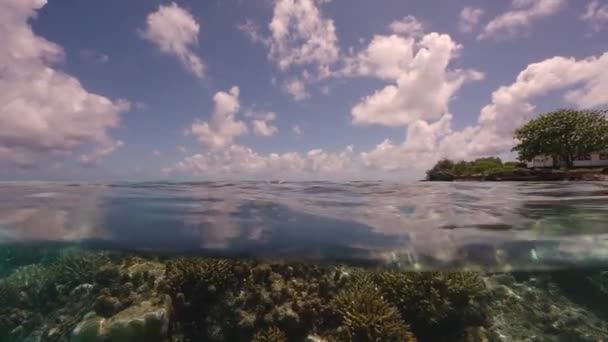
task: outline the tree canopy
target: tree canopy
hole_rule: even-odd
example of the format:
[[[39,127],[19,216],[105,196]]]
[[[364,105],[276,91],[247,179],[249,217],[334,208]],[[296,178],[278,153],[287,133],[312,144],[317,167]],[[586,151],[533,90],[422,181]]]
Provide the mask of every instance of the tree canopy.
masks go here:
[[[431,179],[433,174],[444,173],[454,176],[465,176],[488,175],[499,172],[514,170],[521,167],[518,163],[509,162],[503,163],[501,159],[496,157],[489,157],[487,158],[479,158],[472,161],[459,161],[455,162],[448,159],[444,159],[437,162],[432,169],[427,171],[427,179]]]
[[[515,137],[520,143],[512,149],[519,153],[519,159],[523,161],[530,161],[539,156],[551,156],[556,163],[568,167],[572,167],[574,161],[578,156],[602,150],[608,148],[608,119],[606,110],[585,110],[561,109],[552,112],[546,113],[530,121],[515,131]]]

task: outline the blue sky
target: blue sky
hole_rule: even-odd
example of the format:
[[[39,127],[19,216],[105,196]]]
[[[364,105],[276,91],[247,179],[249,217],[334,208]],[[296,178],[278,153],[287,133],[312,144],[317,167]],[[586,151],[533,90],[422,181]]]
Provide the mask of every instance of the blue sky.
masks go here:
[[[499,2],[396,0],[367,1],[323,0],[107,1],[5,0],[0,5],[0,175],[0,179],[86,180],[155,179],[416,179],[439,158],[468,159],[491,154],[509,158],[513,129],[533,116],[558,107],[592,108],[608,105],[608,1],[516,0]]]

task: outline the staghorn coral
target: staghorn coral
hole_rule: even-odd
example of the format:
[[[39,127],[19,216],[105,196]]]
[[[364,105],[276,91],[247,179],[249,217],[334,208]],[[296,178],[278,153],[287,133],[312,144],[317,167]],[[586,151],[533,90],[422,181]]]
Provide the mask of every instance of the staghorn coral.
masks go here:
[[[340,292],[332,301],[332,305],[339,318],[341,326],[340,330],[344,335],[344,339],[351,341],[414,341],[416,340],[409,331],[409,327],[401,318],[396,308],[385,300],[383,298],[380,292],[372,281],[364,277],[360,277]]]
[[[205,319],[213,305],[221,301],[226,291],[234,287],[239,281],[239,263],[233,260],[205,258],[176,258],[166,263],[166,271],[167,292],[172,297],[176,314],[182,321],[187,322],[194,329],[200,331],[207,330]]]
[[[271,328],[264,329],[257,332],[252,338],[252,342],[287,342],[287,337],[285,333],[279,329],[275,327],[269,327]]]
[[[75,249],[68,249],[49,265],[49,275],[54,283],[60,286],[68,292],[74,287],[83,283],[91,283],[95,281],[95,277],[101,266],[107,263],[108,259],[105,254]]]
[[[469,325],[483,325],[483,308],[478,307],[477,302],[486,295],[485,285],[479,274],[471,272],[411,272],[385,271],[373,273],[371,277],[387,300],[396,306],[404,319],[408,321],[417,337],[427,339],[436,340],[441,337],[437,336],[441,331],[442,336],[457,335]]]
[[[44,290],[49,280],[47,270],[43,267],[36,264],[24,266],[18,268],[6,278],[0,281],[0,307],[7,307],[12,305],[16,305],[30,307],[34,307],[41,306],[45,301],[45,297]]]
[[[178,258],[168,262],[166,268],[166,275],[170,292],[173,294],[183,293],[198,296],[202,296],[213,295],[226,289],[237,282],[235,271],[236,263],[230,260],[222,259],[190,258]]]

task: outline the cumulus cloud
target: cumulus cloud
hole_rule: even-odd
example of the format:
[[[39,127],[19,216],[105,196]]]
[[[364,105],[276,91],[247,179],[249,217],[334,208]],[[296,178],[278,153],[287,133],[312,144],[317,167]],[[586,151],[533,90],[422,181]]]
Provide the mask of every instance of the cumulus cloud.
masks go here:
[[[284,83],[284,90],[296,101],[301,101],[306,99],[310,97],[310,95],[306,87],[306,83],[302,79],[294,78]]]
[[[414,16],[408,15],[399,20],[393,21],[389,26],[392,32],[398,34],[402,34],[412,36],[419,36],[423,34],[424,30],[424,24]]]
[[[580,19],[589,24],[594,31],[601,31],[604,27],[608,25],[608,3],[602,3],[598,0],[592,0],[586,5],[585,12],[581,15]]]
[[[365,167],[375,171],[390,172],[401,171],[407,169],[411,172],[420,174],[431,166],[436,160],[440,158],[441,152],[437,147],[441,139],[452,132],[450,128],[452,117],[450,114],[446,114],[439,120],[431,124],[423,120],[418,120],[410,124],[407,129],[407,134],[405,140],[400,144],[396,144],[387,139],[368,152],[362,152],[360,155],[362,165]]]
[[[512,0],[510,10],[494,18],[484,27],[483,32],[479,34],[478,39],[484,39],[488,38],[499,39],[514,38],[530,27],[533,21],[553,15],[566,5],[566,0]]]
[[[268,137],[273,135],[278,132],[278,128],[268,123],[276,119],[276,114],[273,112],[268,112],[261,115],[256,115],[254,120],[250,121],[253,128],[254,134],[259,136]]]
[[[247,133],[247,125],[242,121],[236,120],[235,115],[240,110],[239,93],[239,87],[234,86],[227,92],[221,91],[216,93],[213,98],[214,104],[214,109],[211,121],[208,122],[197,120],[185,131],[186,135],[194,136],[201,145],[209,149],[221,149],[231,144],[236,137]]]
[[[124,145],[123,141],[118,140],[116,141],[108,141],[94,149],[93,151],[87,154],[81,155],[80,160],[81,164],[89,166],[91,165],[95,165],[99,159],[108,155]]]
[[[77,79],[61,71],[53,69],[53,65],[63,59],[64,53],[61,47],[35,34],[27,21],[36,17],[36,12],[47,3],[42,0],[7,0],[0,3],[0,67],[0,163],[22,166],[31,166],[38,160],[52,156],[68,156],[82,148],[92,148],[92,152],[85,154],[80,160],[90,165],[123,144],[109,137],[108,130],[119,125],[121,112],[128,111],[129,103],[123,100],[113,101],[105,97],[86,91]]]
[[[352,76],[362,75],[375,77],[394,82],[361,99],[351,110],[354,123],[363,125],[374,124],[389,126],[404,126],[421,119],[436,120],[448,112],[448,102],[465,81],[482,79],[483,74],[473,70],[448,70],[449,63],[458,53],[461,46],[453,41],[449,35],[432,32],[418,39],[396,35],[384,36],[375,36],[366,48],[350,61],[345,74]]]
[[[325,1],[319,0],[276,0],[272,19],[268,27],[270,31],[269,50],[269,57],[277,63],[280,69],[284,70],[294,65],[315,65],[321,70],[325,69],[339,57],[338,41],[333,20],[323,16],[317,5]]]
[[[156,45],[163,53],[172,55],[178,58],[181,63],[193,74],[197,77],[202,78],[205,72],[205,65],[201,59],[194,51],[198,44],[198,37],[200,29],[199,25],[192,15],[186,10],[180,7],[174,2],[168,5],[160,5],[157,10],[147,16],[145,29],[141,32],[141,36]]]
[[[604,95],[608,93],[608,52],[598,57],[591,57],[579,60],[573,58],[555,57],[536,63],[528,65],[523,71],[519,73],[514,83],[508,86],[501,87],[492,94],[492,102],[484,107],[480,112],[479,123],[483,131],[492,133],[503,140],[511,143],[510,139],[503,139],[510,137],[515,129],[534,115],[535,106],[529,102],[532,98],[544,95],[557,90],[567,90],[564,95],[564,101],[578,107],[595,107],[608,104],[608,98]],[[476,149],[481,150],[492,146],[494,144],[486,144],[486,139],[478,139]]]
[[[231,145],[221,153],[206,152],[190,156],[170,167],[163,170],[166,174],[173,175],[185,174],[189,176],[222,179],[231,178],[295,179],[310,178],[339,178],[353,174],[353,149],[350,145],[340,152],[331,153],[318,149],[311,150],[306,153],[298,153],[292,152],[280,154],[276,153],[261,154],[248,147],[237,145]]]
[[[472,32],[474,28],[478,23],[484,13],[483,9],[479,8],[471,7],[466,7],[461,10],[459,17],[459,22],[458,26],[460,31],[466,33]]]
[[[307,87],[311,84],[327,78],[332,74],[331,66],[340,60],[340,49],[333,20],[323,14],[320,7],[327,0],[274,0],[273,15],[271,20],[267,26],[267,30],[263,30],[259,25],[250,19],[238,25],[237,29],[245,34],[252,42],[264,45],[268,50],[268,59],[277,65],[282,72],[296,71],[301,73],[301,77],[291,77],[281,83],[284,90],[296,101],[301,101],[310,97]]]

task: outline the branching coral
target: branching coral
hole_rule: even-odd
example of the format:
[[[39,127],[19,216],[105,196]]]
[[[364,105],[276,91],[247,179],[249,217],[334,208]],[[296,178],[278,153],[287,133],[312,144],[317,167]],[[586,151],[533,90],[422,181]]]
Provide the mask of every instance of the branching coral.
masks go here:
[[[189,294],[212,295],[225,289],[237,281],[235,271],[236,263],[232,261],[224,259],[188,258],[178,258],[167,263],[166,270],[166,275],[169,287],[169,291],[175,294],[180,293]]]
[[[409,327],[401,318],[396,308],[384,300],[380,292],[371,281],[362,278],[357,280],[341,291],[332,301],[332,305],[335,311],[338,315],[341,323],[341,330],[345,336],[349,341],[415,341],[415,339],[409,331]]]
[[[257,332],[252,338],[252,342],[287,342],[287,337],[285,333],[279,329],[275,327],[264,329]]]
[[[105,254],[81,250],[67,250],[54,261],[49,267],[49,275],[55,284],[61,286],[68,291],[74,287],[83,283],[90,283],[94,282],[96,273],[102,265],[108,262],[108,258]]]
[[[457,334],[463,329],[470,324],[478,325],[483,313],[477,312],[472,303],[485,295],[485,285],[478,274],[470,272],[405,272],[389,271],[375,273],[371,276],[385,298],[399,309],[402,317],[412,325],[412,329],[419,338],[425,337],[433,339],[438,331],[443,331],[444,336],[450,333]]]

